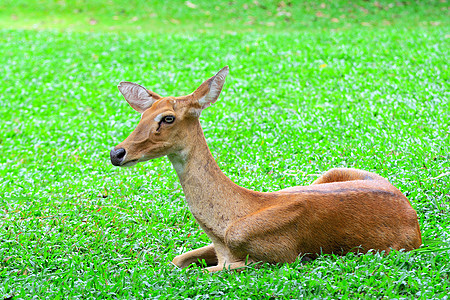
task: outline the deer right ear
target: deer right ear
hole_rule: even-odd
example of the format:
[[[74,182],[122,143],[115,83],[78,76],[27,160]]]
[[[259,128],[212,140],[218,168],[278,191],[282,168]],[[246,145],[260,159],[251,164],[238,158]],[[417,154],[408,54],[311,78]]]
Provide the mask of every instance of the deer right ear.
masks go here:
[[[141,113],[142,113],[146,110],[151,107],[153,103],[162,98],[161,96],[144,88],[144,87],[138,84],[130,82],[121,82],[118,86],[119,91],[120,91],[126,100],[132,108]]]
[[[225,82],[225,79],[229,72],[229,67],[227,66],[220,70],[217,74],[204,82],[194,91],[193,95],[194,101],[200,106],[202,110],[208,107],[212,104],[216,102],[219,96]]]

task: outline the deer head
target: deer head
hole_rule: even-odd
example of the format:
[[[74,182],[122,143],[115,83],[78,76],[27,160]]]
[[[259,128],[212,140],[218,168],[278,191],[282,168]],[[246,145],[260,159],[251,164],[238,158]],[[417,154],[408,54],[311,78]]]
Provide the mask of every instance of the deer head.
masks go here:
[[[204,82],[190,95],[178,97],[163,97],[135,83],[127,82],[121,82],[118,87],[124,97],[131,107],[142,114],[140,122],[135,129],[126,139],[111,150],[110,155],[112,164],[116,166],[130,166],[137,163],[164,156],[176,152],[182,151],[188,144],[188,137],[192,128],[192,124],[197,123],[202,110],[215,103],[219,96],[229,70],[227,65],[215,75]]]

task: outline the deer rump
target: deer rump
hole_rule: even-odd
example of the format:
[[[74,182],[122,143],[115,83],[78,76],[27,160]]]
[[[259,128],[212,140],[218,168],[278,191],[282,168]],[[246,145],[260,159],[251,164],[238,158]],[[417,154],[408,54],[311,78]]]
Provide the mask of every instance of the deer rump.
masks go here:
[[[417,248],[421,245],[420,234],[416,213],[405,196],[392,185],[393,190],[387,190],[375,181],[369,182],[362,180],[307,186],[293,187],[273,193],[267,193],[266,198],[272,198],[271,205],[238,220],[227,229],[225,237],[225,244],[238,256],[244,257],[248,255],[252,260],[273,263],[295,261],[299,255],[313,259],[322,254],[336,254],[341,255],[350,252],[366,253],[371,249],[388,253],[392,249],[408,251]]]

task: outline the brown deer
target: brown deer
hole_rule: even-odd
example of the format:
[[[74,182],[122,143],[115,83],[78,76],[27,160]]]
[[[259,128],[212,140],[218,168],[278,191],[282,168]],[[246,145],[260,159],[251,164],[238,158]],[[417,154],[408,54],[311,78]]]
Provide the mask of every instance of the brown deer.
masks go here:
[[[181,268],[200,262],[208,264],[207,270],[212,272],[227,269],[241,268],[252,262],[266,262],[270,263],[293,262],[299,257],[312,259],[320,254],[358,252],[365,253],[371,249],[388,252],[392,249],[412,250],[421,246],[421,235],[416,213],[405,196],[384,178],[373,173],[355,169],[338,168],[329,170],[309,186],[297,186],[274,192],[258,192],[238,186],[222,173],[209,150],[199,120],[201,111],[217,101],[230,68],[225,67],[214,76],[204,82],[190,95],[178,97],[163,97],[135,83],[121,82],[118,88],[132,108],[142,114],[141,120],[133,132],[110,152],[111,163],[116,166],[129,166],[155,158],[167,156],[175,168],[183,189],[190,210],[195,219],[211,240],[213,244],[176,256],[172,263]]]

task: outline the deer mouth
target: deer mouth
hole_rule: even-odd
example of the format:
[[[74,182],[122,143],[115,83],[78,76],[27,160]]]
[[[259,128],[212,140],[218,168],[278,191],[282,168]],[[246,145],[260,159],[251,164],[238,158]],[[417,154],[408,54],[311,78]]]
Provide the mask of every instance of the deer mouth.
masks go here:
[[[132,166],[138,163],[140,159],[134,159],[128,160],[126,159],[127,153],[127,151],[123,148],[119,148],[117,149],[113,148],[110,153],[110,156],[111,162],[114,166],[125,167]]]
[[[128,167],[136,165],[139,161],[138,159],[133,159],[135,160],[131,160],[120,165],[120,167]]]

